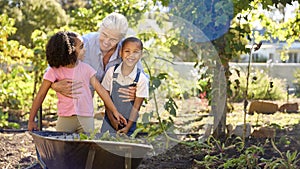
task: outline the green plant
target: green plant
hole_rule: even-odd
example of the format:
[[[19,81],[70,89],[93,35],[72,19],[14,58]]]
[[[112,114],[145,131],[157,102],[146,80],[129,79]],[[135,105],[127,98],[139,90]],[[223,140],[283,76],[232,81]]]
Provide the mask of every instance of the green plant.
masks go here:
[[[300,69],[298,69],[300,68],[296,69],[294,73],[293,74],[293,75],[295,79],[293,82],[296,87],[296,94],[299,98],[300,94],[300,91],[299,93],[300,89]]]
[[[216,163],[219,163],[220,159],[217,155],[212,155],[214,156],[208,155],[205,156],[203,161],[201,161],[194,159],[194,162],[198,165],[205,168],[205,169],[209,169],[213,167],[213,165],[214,167]]]
[[[176,103],[171,97],[167,98],[167,100],[164,104],[164,108],[170,115],[168,119],[162,119],[159,110],[158,106],[158,102],[156,93],[159,88],[161,87],[163,79],[164,81],[168,77],[167,73],[160,73],[156,76],[153,75],[147,63],[143,60],[148,74],[149,74],[150,78],[150,89],[149,87],[150,92],[149,92],[151,96],[150,97],[154,102],[154,109],[155,109],[151,114],[155,113],[158,121],[158,126],[160,127],[155,126],[151,126],[153,127],[149,128],[153,130],[148,130],[149,134],[149,137],[154,137],[162,133],[164,137],[165,135],[166,141],[166,148],[168,148],[170,140],[171,141],[180,142],[180,141],[171,137],[167,134],[166,130],[172,126],[173,126],[173,120],[171,116],[176,116],[177,107]],[[149,125],[149,123],[145,125]]]
[[[260,71],[256,69],[250,73],[249,78],[249,84],[247,98],[251,100],[282,100],[286,98],[286,93],[285,91],[286,89],[284,81],[276,78],[269,77],[266,73],[265,71]],[[231,85],[230,87],[232,91],[232,94],[230,100],[234,102],[239,102],[243,100],[243,93],[246,89],[246,78],[245,73],[239,70],[240,69],[235,69],[236,74],[235,72],[232,76],[231,79]]]
[[[242,169],[245,168],[251,169],[260,168],[259,163],[259,158],[261,157],[259,156],[264,154],[264,149],[261,147],[257,147],[259,146],[252,145],[252,146],[247,148],[244,153],[240,154],[238,158],[233,158],[229,159],[223,164],[222,165],[225,169],[232,168]]]
[[[7,112],[3,112],[1,108],[0,109],[0,128],[13,128],[17,129],[21,127],[20,126],[18,123],[13,122],[9,122],[8,119],[9,116]]]
[[[18,128],[19,126],[13,123],[7,122],[10,110],[27,110],[30,104],[28,101],[32,99],[32,81],[30,69],[31,64],[29,59],[33,54],[32,50],[25,47],[21,45],[16,41],[8,39],[11,35],[15,33],[16,29],[14,26],[14,19],[10,18],[5,14],[2,14],[0,21],[0,37],[1,41],[0,46],[0,108],[2,115],[1,123],[6,127]]]
[[[276,160],[270,160],[272,161],[264,160],[266,161],[266,165],[265,168],[281,168],[292,169],[296,169],[300,167],[296,164],[300,161],[300,153],[297,151],[292,152],[289,150],[287,150],[287,152],[285,154],[278,149],[273,140],[271,140],[271,143],[273,147],[280,155],[281,156],[274,159]]]

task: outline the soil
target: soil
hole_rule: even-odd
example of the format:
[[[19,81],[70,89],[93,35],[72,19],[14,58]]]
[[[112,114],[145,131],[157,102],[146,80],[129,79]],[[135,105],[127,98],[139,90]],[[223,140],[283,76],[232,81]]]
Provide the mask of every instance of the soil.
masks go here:
[[[215,148],[208,149],[204,147],[197,146],[191,142],[185,142],[187,143],[191,143],[191,145],[181,144],[177,144],[163,153],[156,155],[158,156],[147,157],[142,161],[138,168],[141,169],[150,169],[154,168],[161,169],[185,169],[206,168],[196,161],[203,161],[206,155],[216,156],[225,155],[228,157],[238,157],[241,153],[233,146],[229,146],[235,144],[236,140],[232,137],[223,142],[226,148],[217,148],[216,142],[211,144],[210,146]],[[0,163],[0,167],[4,169],[17,168],[24,168],[39,169],[41,168],[36,159],[36,150],[31,136],[26,132],[0,132],[0,154],[1,158]],[[292,152],[296,151],[300,152],[300,124],[287,127],[284,129],[277,129],[274,141],[279,151],[284,155],[288,151]],[[255,146],[263,147],[264,153],[258,154],[259,159],[272,159],[281,158],[280,154],[272,145],[270,139],[260,138],[250,138],[252,137],[246,139],[246,147]],[[209,168],[217,168],[223,163],[220,161],[210,164]],[[295,168],[300,167],[300,161],[298,161]],[[263,168],[264,163],[259,160],[261,164],[260,168]]]
[[[288,125],[284,127],[273,126],[276,130],[276,135],[274,139],[266,138],[255,138],[251,136],[246,139],[245,149],[241,151],[238,150],[239,141],[233,136],[222,140],[222,144],[211,139],[210,142],[198,140],[199,139],[197,135],[188,136],[188,140],[194,140],[192,141],[186,141],[183,143],[175,144],[168,149],[159,150],[159,147],[154,147],[157,153],[155,156],[151,156],[145,157],[139,165],[138,169],[190,169],[213,168],[224,168],[223,164],[226,163],[225,159],[236,158],[241,157],[242,154],[246,154],[244,150],[250,147],[262,147],[263,152],[254,154],[253,158],[255,158],[260,168],[264,168],[266,164],[262,159],[273,160],[286,158],[287,151],[294,152],[300,152],[300,122],[298,118],[298,124]],[[31,135],[25,131],[26,127],[26,123],[21,124],[21,130],[0,130],[0,168],[5,169],[25,168],[32,169],[41,169],[36,156],[36,150]],[[292,167],[296,168],[300,168],[300,153],[297,158],[298,162]],[[211,159],[209,163],[203,163],[203,161],[208,161],[210,156],[218,157],[215,160]],[[158,140],[163,144],[166,142],[163,140]],[[272,139],[276,146],[272,145]],[[263,117],[260,118],[269,118],[269,116]],[[228,116],[235,116],[232,114]]]
[[[0,168],[4,169],[21,168],[26,168],[36,163],[36,158],[35,147],[32,140],[31,136],[24,132],[3,132],[5,133],[0,133]]]

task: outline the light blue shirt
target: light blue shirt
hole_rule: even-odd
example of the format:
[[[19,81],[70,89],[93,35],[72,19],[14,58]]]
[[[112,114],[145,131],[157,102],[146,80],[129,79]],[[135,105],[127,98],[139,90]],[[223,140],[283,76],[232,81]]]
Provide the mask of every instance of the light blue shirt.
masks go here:
[[[100,49],[100,43],[99,41],[100,37],[100,33],[98,32],[91,32],[93,33],[89,33],[82,36],[85,49],[86,49],[85,53],[85,57],[83,61],[84,62],[88,64],[96,70],[96,77],[99,81],[101,83],[106,72],[109,68],[113,66],[122,62],[122,58],[119,56],[119,52],[123,40],[122,40],[118,43],[116,51],[112,54],[108,63],[104,70],[103,59],[103,55]],[[143,69],[141,62],[139,61],[137,64],[138,68]],[[90,86],[92,92],[93,94],[94,89]]]
[[[97,71],[96,76],[100,83],[102,82],[105,72],[112,66],[117,65],[115,64],[120,64],[122,60],[118,54],[119,49],[121,45],[121,42],[118,44],[117,49],[112,55],[104,70],[103,59],[103,55],[100,49],[100,45],[99,38],[100,35],[99,32],[91,32],[93,33],[89,33],[82,36],[83,38],[84,46],[86,50],[85,55],[85,57],[83,61],[91,66]]]

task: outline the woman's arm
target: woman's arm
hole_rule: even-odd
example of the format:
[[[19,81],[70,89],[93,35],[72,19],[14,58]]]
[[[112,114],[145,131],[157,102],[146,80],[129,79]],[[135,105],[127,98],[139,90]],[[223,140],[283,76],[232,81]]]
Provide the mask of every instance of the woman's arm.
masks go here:
[[[118,91],[120,94],[119,96],[120,98],[124,98],[125,99],[121,101],[124,102],[128,102],[133,101],[135,100],[136,92],[136,86],[131,86],[128,88],[119,88]]]
[[[74,98],[76,98],[76,94],[80,94],[80,92],[76,92],[76,90],[82,87],[82,82],[77,81],[70,79],[65,79],[52,83],[51,88],[55,91],[67,97]]]
[[[127,134],[133,123],[136,122],[138,113],[142,104],[144,100],[144,98],[142,98],[136,97],[134,101],[134,103],[132,109],[130,113],[130,118],[129,116],[128,124],[123,128],[118,131],[118,133],[123,133]]]
[[[35,122],[34,123],[34,119],[36,115],[38,110],[42,104],[46,96],[48,91],[51,86],[52,82],[51,82],[47,80],[43,80],[43,81],[39,90],[33,102],[30,112],[30,114],[28,122],[28,130],[31,131],[34,129],[36,130],[37,128],[37,126]]]

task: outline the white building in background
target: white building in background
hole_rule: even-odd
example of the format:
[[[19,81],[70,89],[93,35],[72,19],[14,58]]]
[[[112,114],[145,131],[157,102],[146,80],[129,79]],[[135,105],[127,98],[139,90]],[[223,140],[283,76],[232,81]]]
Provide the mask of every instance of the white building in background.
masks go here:
[[[267,43],[263,43],[261,47],[258,51],[252,53],[251,70],[255,69],[262,70],[267,73],[267,75],[273,78],[276,78],[284,80],[289,90],[300,90],[300,89],[296,88],[300,85],[295,83],[295,79],[296,80],[294,75],[299,68],[300,70],[300,42],[296,42],[291,45],[289,49],[286,50],[285,48],[287,44],[285,43],[279,43],[275,44]],[[195,71],[194,67],[193,67],[195,63],[191,62],[176,62],[173,66],[175,70],[179,72],[185,77],[193,77],[192,75]],[[247,70],[249,55],[244,55],[237,61],[229,63],[231,69],[238,69],[242,71],[246,72]],[[287,57],[286,61],[282,60],[281,53],[285,50]]]
[[[254,63],[300,63],[300,42],[296,42],[292,43],[290,47],[286,50],[287,44],[282,42],[280,43],[273,43],[265,42],[265,44],[264,42],[259,50],[252,53],[252,58],[251,62]],[[248,62],[250,56],[246,54],[241,56],[240,60],[237,62]],[[284,52],[286,60],[283,60],[282,55],[281,57],[282,52]],[[248,47],[251,48],[251,46]]]

